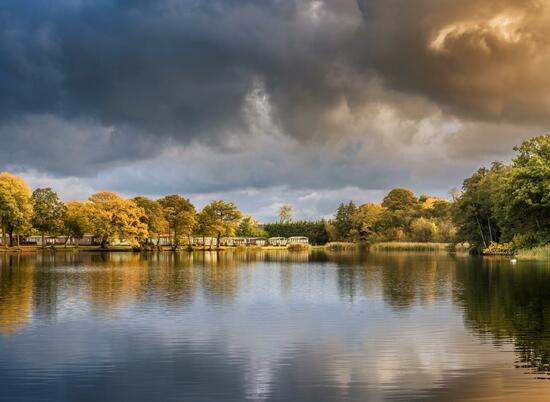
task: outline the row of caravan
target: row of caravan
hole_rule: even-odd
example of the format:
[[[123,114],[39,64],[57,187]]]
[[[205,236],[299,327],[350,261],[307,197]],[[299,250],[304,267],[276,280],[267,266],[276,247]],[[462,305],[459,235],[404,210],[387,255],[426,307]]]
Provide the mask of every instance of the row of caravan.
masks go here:
[[[267,246],[284,247],[291,244],[309,244],[309,238],[300,236],[298,237],[291,237],[287,238],[281,237],[273,237],[269,238],[257,237],[220,237],[220,246],[234,247],[243,246]],[[213,237],[191,237],[186,243],[190,240],[192,245],[199,246],[217,246],[217,238]],[[170,245],[173,242],[169,236],[161,236],[151,242],[157,245],[166,246]]]
[[[309,244],[309,239],[306,237],[273,237],[269,238],[255,237],[223,237],[219,239],[221,246],[235,247],[240,246],[267,246],[284,247],[291,244]],[[92,235],[86,235],[81,238],[77,239],[65,236],[50,236],[44,237],[44,241],[45,245],[70,245],[89,246],[99,244],[99,241]],[[192,245],[199,246],[217,246],[217,238],[213,237],[195,236],[183,239],[183,244],[188,244],[190,240]],[[161,246],[169,246],[173,244],[173,240],[171,236],[167,235],[162,235],[155,238],[150,238],[148,243]],[[42,246],[43,236],[28,236],[21,239],[23,244],[35,245]],[[109,242],[111,246],[118,246],[129,245],[128,241],[122,240],[114,240]]]

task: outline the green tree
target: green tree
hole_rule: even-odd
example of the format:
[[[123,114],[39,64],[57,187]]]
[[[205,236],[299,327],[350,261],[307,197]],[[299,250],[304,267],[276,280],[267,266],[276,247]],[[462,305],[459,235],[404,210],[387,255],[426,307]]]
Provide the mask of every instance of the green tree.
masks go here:
[[[265,237],[266,233],[262,230],[261,230],[258,222],[254,220],[251,216],[245,216],[240,223],[237,230],[237,236],[242,237]]]
[[[13,234],[17,233],[17,239],[19,242],[19,234],[24,231],[29,229],[31,225],[31,220],[33,208],[31,198],[31,190],[24,180],[7,172],[0,173],[0,221],[2,229],[3,242],[4,246],[7,243],[5,234],[9,234],[10,240],[10,246],[13,246]]]
[[[71,238],[75,239],[78,247],[78,242],[87,232],[91,232],[93,231],[91,222],[93,214],[93,206],[90,202],[72,201],[67,204],[66,212],[64,215],[64,227],[67,233],[67,241]]]
[[[356,231],[355,224],[355,217],[357,210],[357,206],[351,201],[347,204],[341,203],[338,208],[335,216],[334,225],[338,236],[340,240],[346,241],[351,239],[355,235]]]
[[[401,188],[397,188],[390,191],[383,200],[382,205],[383,207],[392,212],[397,211],[412,211],[418,207],[418,201],[413,192],[407,189]]]
[[[164,211],[164,215],[168,225],[172,240],[171,242],[174,249],[178,247],[181,243],[183,238],[189,238],[193,232],[197,224],[197,214],[194,205],[187,199],[177,194],[175,195],[169,195],[158,200]]]
[[[57,194],[50,188],[39,188],[34,190],[31,197],[33,206],[32,224],[35,229],[39,231],[42,237],[42,247],[45,247],[45,233],[52,235],[61,233],[63,231],[64,217],[66,210],[66,206],[59,198]]]
[[[220,242],[221,236],[233,236],[235,233],[242,218],[242,214],[233,203],[228,203],[221,200],[216,200],[204,207],[203,210],[207,216],[215,218],[211,221],[210,229],[216,234],[217,240],[217,245],[220,246]]]
[[[462,193],[455,202],[453,219],[459,229],[458,234],[459,239],[468,241],[478,251],[489,246],[490,242],[500,242],[502,232],[506,229],[503,223],[503,216],[499,211],[501,203],[502,185],[504,177],[508,174],[509,168],[501,163],[495,162],[490,169],[481,168],[469,178],[464,181]]]
[[[505,233],[507,242],[513,235],[519,233],[524,234],[535,233],[539,243],[546,243],[550,241],[550,134],[533,138],[525,142],[519,147],[514,148],[518,153],[512,164],[511,168],[503,179],[501,190],[498,194],[500,216],[506,227]]]

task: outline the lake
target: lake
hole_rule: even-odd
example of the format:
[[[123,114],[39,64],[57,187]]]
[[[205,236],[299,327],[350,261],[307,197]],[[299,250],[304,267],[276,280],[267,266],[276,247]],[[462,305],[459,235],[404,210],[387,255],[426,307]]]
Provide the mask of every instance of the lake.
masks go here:
[[[366,253],[329,254],[322,252],[298,253],[270,251],[243,253],[90,253],[0,254],[0,401],[276,401],[495,400],[550,401],[550,266],[544,262],[520,262],[514,266],[506,259],[486,259],[442,254]]]

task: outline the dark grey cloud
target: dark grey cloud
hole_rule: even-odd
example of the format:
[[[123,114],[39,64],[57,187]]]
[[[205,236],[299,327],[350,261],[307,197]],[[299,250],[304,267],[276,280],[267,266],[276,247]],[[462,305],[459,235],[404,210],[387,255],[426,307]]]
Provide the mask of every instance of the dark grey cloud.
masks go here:
[[[451,0],[218,0],[4,0],[0,6],[0,168],[22,172],[35,183],[56,182],[71,195],[108,188],[126,193],[158,194],[172,192],[202,194],[240,191],[244,189],[283,189],[296,200],[322,189],[386,189],[396,185],[425,189],[448,189],[481,163],[507,156],[521,139],[544,131],[550,111],[548,32],[549,6],[538,0],[468,0],[459,4]],[[268,202],[289,202],[282,197]]]

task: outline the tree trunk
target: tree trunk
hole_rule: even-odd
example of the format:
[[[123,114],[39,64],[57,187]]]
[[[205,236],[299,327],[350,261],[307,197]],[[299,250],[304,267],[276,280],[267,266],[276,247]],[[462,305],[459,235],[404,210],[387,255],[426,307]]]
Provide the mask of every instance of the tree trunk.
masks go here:
[[[217,245],[216,245],[218,249],[221,248],[220,240],[221,238],[221,234],[222,233],[218,232],[217,239]]]
[[[493,237],[491,227],[490,219],[488,217],[487,221],[488,221],[489,234],[490,238],[490,242],[493,242]]]
[[[10,247],[13,247],[13,230],[10,230],[9,235],[9,239]]]
[[[43,230],[41,233],[42,247],[43,250],[45,247],[45,234]]]
[[[5,248],[7,245],[6,228],[6,227],[4,224],[2,227],[2,244]]]
[[[477,221],[481,236],[483,242],[484,248],[487,248],[487,243],[486,245],[485,237],[483,233],[482,228],[479,221],[478,217],[476,215],[476,221]]]

